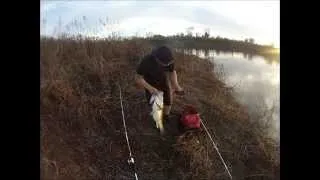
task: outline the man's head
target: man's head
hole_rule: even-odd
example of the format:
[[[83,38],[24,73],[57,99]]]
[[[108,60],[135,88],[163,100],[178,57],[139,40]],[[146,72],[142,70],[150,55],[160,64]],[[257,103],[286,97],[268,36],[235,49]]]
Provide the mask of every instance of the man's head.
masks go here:
[[[162,66],[168,66],[173,63],[173,56],[171,51],[168,47],[164,46],[162,46],[158,48],[152,52],[152,55],[156,57],[156,61]]]

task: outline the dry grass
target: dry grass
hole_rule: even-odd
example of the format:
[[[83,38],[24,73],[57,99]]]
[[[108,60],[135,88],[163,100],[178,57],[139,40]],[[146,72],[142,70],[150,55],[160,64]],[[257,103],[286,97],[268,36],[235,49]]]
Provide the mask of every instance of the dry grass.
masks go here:
[[[120,83],[123,90],[125,113],[132,149],[135,156],[139,179],[228,179],[228,176],[215,150],[204,132],[186,133],[174,138],[161,138],[154,130],[150,121],[147,117],[147,111],[143,91],[137,88],[133,80],[136,65],[141,57],[150,51],[150,47],[146,42],[137,40],[115,41],[70,40],[66,39],[55,40],[42,38],[41,46],[41,95],[41,175],[42,179],[87,179],[132,179],[133,175],[127,164],[128,151],[123,131],[119,98],[117,83]],[[185,97],[175,97],[173,111],[180,111],[181,106],[190,103],[196,105],[213,136],[235,179],[279,179],[280,163],[277,154],[278,150],[273,140],[261,135],[259,126],[250,123],[247,112],[233,97],[230,89],[213,74],[214,65],[197,57],[175,53],[179,80],[187,92]]]

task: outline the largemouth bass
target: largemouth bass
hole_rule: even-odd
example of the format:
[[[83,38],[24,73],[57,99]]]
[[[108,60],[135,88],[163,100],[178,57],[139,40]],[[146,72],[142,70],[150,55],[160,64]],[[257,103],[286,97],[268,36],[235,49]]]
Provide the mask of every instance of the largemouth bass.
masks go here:
[[[157,129],[159,129],[160,133],[163,134],[164,134],[163,117],[163,92],[160,92],[160,93],[152,95],[149,102],[151,105],[152,109],[150,113],[150,114],[155,122]]]

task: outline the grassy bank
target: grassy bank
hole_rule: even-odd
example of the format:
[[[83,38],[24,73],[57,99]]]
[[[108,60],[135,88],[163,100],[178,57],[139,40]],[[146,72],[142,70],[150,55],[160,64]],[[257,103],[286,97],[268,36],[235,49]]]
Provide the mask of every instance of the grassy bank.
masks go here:
[[[120,83],[123,90],[125,112],[131,145],[135,158],[139,179],[229,179],[218,156],[209,139],[203,131],[196,133],[187,133],[175,138],[160,138],[154,130],[150,121],[147,117],[148,113],[143,93],[133,82],[135,68],[142,56],[150,51],[150,46],[146,41],[140,40],[113,41],[71,40],[64,39],[56,40],[42,38],[40,42],[41,54],[40,66],[41,70],[40,105],[41,114],[41,179],[132,179],[133,175],[127,164],[128,152],[123,129],[117,83]],[[196,105],[214,138],[221,153],[230,169],[234,179],[279,179],[280,164],[277,154],[278,149],[273,140],[264,135],[258,123],[250,123],[246,109],[239,104],[232,95],[232,89],[227,87],[213,72],[215,68],[214,64],[200,59],[195,56],[174,53],[179,80],[186,92],[186,97],[175,97],[173,111],[180,111],[181,106],[188,103]]]

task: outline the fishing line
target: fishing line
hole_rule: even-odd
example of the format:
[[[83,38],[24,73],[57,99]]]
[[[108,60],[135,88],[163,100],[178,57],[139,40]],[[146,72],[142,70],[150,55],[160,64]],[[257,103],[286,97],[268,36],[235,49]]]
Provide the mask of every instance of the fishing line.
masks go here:
[[[218,149],[218,148],[212,138],[211,135],[207,129],[204,123],[203,122],[202,118],[200,121],[204,128],[211,141],[219,156],[227,172],[230,177],[231,180],[232,178],[232,176],[223,158]]]

